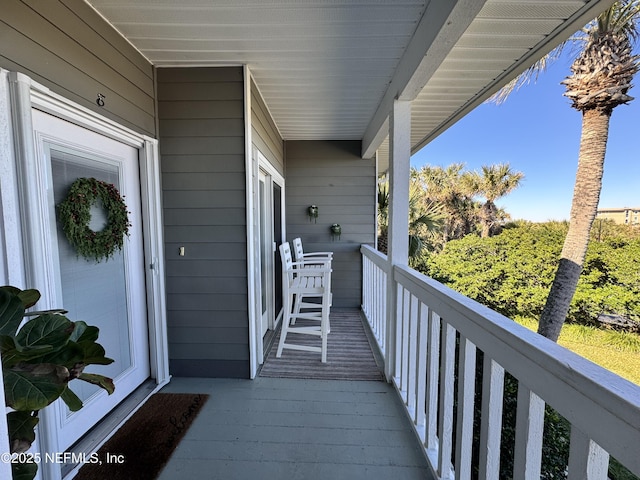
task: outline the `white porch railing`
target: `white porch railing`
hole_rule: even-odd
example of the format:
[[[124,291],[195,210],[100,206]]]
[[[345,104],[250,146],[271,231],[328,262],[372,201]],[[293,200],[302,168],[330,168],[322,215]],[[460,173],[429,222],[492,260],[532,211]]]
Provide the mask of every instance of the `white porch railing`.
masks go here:
[[[505,370],[518,380],[518,386],[513,464],[513,478],[540,480],[545,402],[571,423],[568,479],[606,479],[610,455],[636,475],[640,475],[640,387],[631,383],[437,282],[407,267],[395,266],[390,276],[385,256],[367,246],[363,246],[363,309],[380,347],[384,349],[386,332],[395,331],[396,343],[384,353],[385,362],[395,359],[395,370],[390,378],[402,398],[437,478],[467,479],[471,477],[474,409],[480,408],[478,479],[499,479]],[[395,318],[386,319],[386,284],[391,281],[397,290],[398,306]],[[481,405],[475,406],[476,354],[480,350],[483,354]]]

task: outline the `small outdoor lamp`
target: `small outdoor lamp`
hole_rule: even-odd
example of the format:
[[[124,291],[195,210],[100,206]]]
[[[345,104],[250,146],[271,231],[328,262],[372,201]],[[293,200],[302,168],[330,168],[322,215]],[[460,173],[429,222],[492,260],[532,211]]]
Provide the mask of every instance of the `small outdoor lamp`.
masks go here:
[[[312,205],[307,208],[309,219],[314,219],[314,223],[317,223],[317,219],[319,211],[318,212],[318,207],[315,205]]]
[[[332,239],[334,240],[337,238],[339,241],[341,234],[341,227],[339,224],[335,223],[333,224],[332,224],[330,228],[332,236]]]

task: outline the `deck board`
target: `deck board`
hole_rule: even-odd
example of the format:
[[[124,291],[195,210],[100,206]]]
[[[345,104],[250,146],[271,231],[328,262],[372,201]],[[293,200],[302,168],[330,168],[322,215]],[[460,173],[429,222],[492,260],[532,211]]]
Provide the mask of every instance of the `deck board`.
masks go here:
[[[359,310],[332,310],[327,364],[321,364],[319,353],[286,350],[280,359],[275,358],[277,338],[259,376],[255,380],[175,378],[162,390],[166,392],[207,393],[210,397],[161,474],[160,480],[183,478],[247,480],[257,478],[267,480],[383,479],[406,480],[433,478],[425,457],[395,389],[384,381],[369,343]]]
[[[373,381],[350,381],[259,377],[255,380],[176,378],[162,391],[208,393],[210,397],[161,474],[160,480],[183,478],[216,479],[348,479],[431,479],[430,470],[393,387],[385,382]]]
[[[384,380],[381,368],[377,363],[366,334],[360,311],[356,309],[332,309],[330,317],[331,331],[328,336],[327,363],[323,364],[320,360],[320,353],[284,349],[281,358],[276,358],[277,345],[280,337],[280,331],[276,336],[271,349],[260,372],[260,376],[267,377],[290,378],[328,379],[337,380]],[[287,343],[297,343],[305,345],[320,346],[320,337],[296,334],[290,332],[287,337]],[[299,325],[306,323],[313,324],[313,321],[297,320]]]

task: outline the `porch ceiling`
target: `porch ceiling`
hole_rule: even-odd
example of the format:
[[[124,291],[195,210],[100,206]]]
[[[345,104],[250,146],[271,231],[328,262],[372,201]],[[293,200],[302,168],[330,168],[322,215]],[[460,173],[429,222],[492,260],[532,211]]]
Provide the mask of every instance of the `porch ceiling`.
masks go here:
[[[247,64],[284,139],[289,140],[333,139],[363,139],[363,153],[370,156],[385,138],[389,105],[396,97],[413,100],[412,145],[416,151],[488,97],[500,87],[610,4],[613,0],[458,0],[233,0],[86,0],[156,66],[207,66]]]

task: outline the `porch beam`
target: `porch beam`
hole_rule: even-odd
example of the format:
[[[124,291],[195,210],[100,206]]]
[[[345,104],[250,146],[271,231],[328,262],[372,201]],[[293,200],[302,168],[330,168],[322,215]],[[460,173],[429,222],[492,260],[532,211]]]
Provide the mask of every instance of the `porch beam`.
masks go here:
[[[408,265],[408,255],[409,189],[410,161],[411,101],[394,100],[390,120],[390,153],[388,231],[388,248],[387,261],[389,267],[388,271],[392,273],[394,265]],[[387,281],[387,318],[385,375],[389,381],[395,376],[396,336],[396,315],[398,303],[396,284],[392,281]]]
[[[395,99],[413,101],[440,65],[455,44],[484,5],[485,0],[438,0],[429,3],[404,54],[386,91],[363,136],[362,158],[371,158],[387,135],[389,123],[389,117]]]

